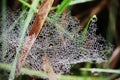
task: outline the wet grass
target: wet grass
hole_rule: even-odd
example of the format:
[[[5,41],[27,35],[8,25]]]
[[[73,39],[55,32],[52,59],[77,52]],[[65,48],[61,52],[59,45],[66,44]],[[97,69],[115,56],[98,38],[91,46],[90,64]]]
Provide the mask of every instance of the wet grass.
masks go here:
[[[25,23],[21,25],[21,30],[19,44],[15,58],[12,64],[12,66],[11,66],[7,64],[0,63],[0,69],[2,69],[6,71],[10,71],[9,80],[14,80],[15,71],[18,57],[19,57],[19,52],[21,49],[22,43],[23,43],[26,31],[27,30],[30,23],[34,15],[37,11],[37,7],[39,2],[39,0],[33,0],[33,3],[31,5],[26,2],[23,0],[19,0],[19,2],[20,2],[28,8],[29,8],[28,14],[25,20]],[[86,80],[98,80],[97,78],[99,78],[99,80],[105,80],[109,80],[109,75],[106,79],[106,76],[102,76],[95,78],[97,77],[93,77],[87,74],[87,71],[96,72],[103,73],[101,72],[110,73],[120,74],[120,70],[103,69],[93,69],[89,67],[85,68],[82,68],[79,70],[83,71],[83,75],[85,70],[85,73],[86,71],[85,76],[84,75],[76,76],[66,75],[62,75],[60,76],[60,80],[84,80],[84,76],[85,78],[86,76]],[[20,16],[19,16],[8,30],[9,31],[4,31],[6,26],[5,23],[6,25],[6,0],[2,0],[2,27],[3,25],[2,30],[3,33],[1,43],[2,41],[2,53],[4,54],[3,57],[4,59],[7,44],[6,44],[4,35],[5,35],[9,32],[15,27],[16,23],[18,23],[19,19],[25,15],[23,14],[27,11],[26,8],[24,9],[23,10]],[[57,22],[56,18],[57,20],[56,15],[59,19],[59,15],[61,15],[65,8],[69,7],[70,4],[70,6],[80,3],[82,3],[81,0],[74,0],[76,1],[69,0],[65,0],[55,9],[57,9],[55,14],[55,18],[56,19],[52,20],[51,21],[49,17],[46,19],[52,23],[56,23],[54,24],[59,27],[57,28],[62,30],[61,31],[65,33],[72,39],[73,39],[70,33],[69,35],[69,32],[66,32],[63,28],[62,29],[60,25],[56,25],[58,24],[53,20],[56,20]],[[32,75],[37,77],[41,77],[45,78],[47,77],[45,73],[43,72],[31,70],[23,68],[22,68],[21,72],[22,76],[23,74]],[[80,39],[80,43],[83,42],[83,41],[86,37],[87,32],[90,22],[93,18],[97,18],[94,16],[92,16],[85,27],[85,28],[82,34],[82,38]],[[84,2],[90,1],[92,0],[84,0]]]

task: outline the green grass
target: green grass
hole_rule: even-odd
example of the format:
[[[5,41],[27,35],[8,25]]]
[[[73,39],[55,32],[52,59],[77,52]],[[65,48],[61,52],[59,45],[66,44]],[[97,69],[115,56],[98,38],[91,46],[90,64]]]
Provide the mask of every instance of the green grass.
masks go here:
[[[66,75],[60,75],[59,78],[60,76],[60,80],[110,80],[109,77],[104,76],[100,77],[102,76],[98,77],[100,76],[97,77],[91,76],[86,76],[86,78],[82,77],[84,76],[78,75],[80,76]],[[47,74],[46,73],[41,71],[37,71],[25,68],[22,68],[20,72],[21,75],[27,74],[28,75],[36,76],[37,77],[41,77],[46,79],[47,78]],[[98,68],[94,69],[96,68],[92,69],[86,68],[82,68],[79,70],[88,71],[94,71],[102,73],[101,72],[109,73],[113,73],[120,74],[120,70],[106,69],[96,69]],[[1,63],[0,64],[0,70],[9,71],[11,71],[11,67],[13,66],[7,64]]]
[[[60,15],[69,4],[72,0],[63,0],[62,2],[57,9],[55,16],[56,16]]]
[[[70,5],[75,5],[81,3],[89,2],[90,1],[94,1],[92,0],[74,0],[68,5],[72,6]]]
[[[116,70],[112,69],[104,69],[92,68],[82,68],[79,70],[85,71],[98,72],[111,73],[120,74],[120,69]]]
[[[88,29],[92,20],[94,19],[98,20],[97,19],[96,15],[95,15],[91,16],[91,17],[87,23],[85,27],[83,32],[82,33],[81,37],[79,39],[78,43],[81,48],[82,44],[81,46],[82,43],[85,39],[87,35],[88,31]]]
[[[14,78],[16,67],[17,61],[19,57],[19,52],[21,48],[23,40],[24,40],[24,37],[29,24],[34,14],[35,11],[36,13],[36,9],[38,2],[39,4],[39,0],[34,0],[32,4],[30,5],[24,1],[23,0],[19,0],[22,4],[28,6],[30,9],[28,13],[27,17],[23,26],[21,29],[21,33],[19,34],[21,34],[19,42],[19,46],[18,46],[16,55],[14,60],[13,63],[10,74],[9,79],[9,80],[13,80]],[[65,7],[68,5],[67,0],[65,2],[64,0],[59,8],[58,7],[57,13],[61,14]],[[15,24],[17,22],[16,20]],[[14,23],[13,26],[15,25]],[[67,5],[66,6],[66,4],[67,4]]]
[[[26,9],[22,11],[20,15],[13,23],[7,30],[7,31],[4,32],[8,34],[10,31],[11,33],[11,30],[15,28],[16,24],[19,23],[20,19],[23,18],[27,10]],[[3,32],[3,34],[4,34],[4,33]]]
[[[20,2],[25,6],[29,7],[31,9],[35,12],[38,12],[38,10],[34,7],[28,3],[23,0],[19,0],[19,2]]]
[[[30,8],[29,12],[28,13],[27,17],[24,24],[21,29],[22,29],[21,32],[20,40],[19,41],[19,45],[17,49],[17,54],[16,52],[15,58],[13,62],[13,63],[10,74],[9,79],[10,80],[14,80],[15,73],[17,61],[19,57],[19,52],[21,48],[23,40],[24,40],[24,37],[29,24],[31,21],[34,15],[34,11]],[[34,8],[36,8],[39,2],[39,0],[34,0],[31,6]]]
[[[6,32],[4,35],[3,32],[5,32],[6,28],[6,18],[7,14],[6,10],[7,10],[6,4],[6,0],[2,0],[2,4],[1,2],[2,8],[2,12],[1,10],[2,16],[2,23],[1,21],[2,25],[2,36],[1,34],[2,40],[1,39],[2,45],[2,52],[3,56],[2,54],[2,60],[6,60],[5,59],[4,57],[6,56],[6,53],[7,45],[5,39],[6,41],[6,36],[5,38]]]
[[[16,55],[14,60],[12,66],[7,64],[0,63],[0,69],[2,69],[6,71],[10,71],[9,80],[14,80],[15,71],[18,58],[19,58],[19,52],[21,49],[22,44],[24,40],[25,35],[29,25],[34,15],[37,11],[37,5],[39,2],[39,0],[33,0],[33,3],[31,5],[24,1],[24,0],[20,0],[18,1],[29,8],[29,9],[27,17],[24,24],[22,23],[21,22],[20,35],[19,46],[18,46]],[[73,40],[73,35],[65,30],[62,26],[62,25],[57,24],[57,20],[64,10],[65,9],[70,6],[84,2],[91,1],[93,0],[90,0],[63,0],[63,2],[58,6],[54,8],[58,10],[56,10],[54,19],[50,19],[48,16],[47,19],[48,21],[55,25],[58,30],[66,34],[68,37],[69,38]],[[120,70],[104,69],[96,69],[88,68],[91,66],[84,68],[79,69],[82,71],[83,71],[83,75],[78,76],[66,75],[62,75],[60,76],[60,80],[84,80],[85,77],[86,79],[86,80],[90,80],[97,79],[88,75],[86,75],[88,71],[94,72],[95,71],[102,73],[102,72],[107,73],[111,73],[120,74]],[[0,41],[3,42],[2,46],[3,46],[2,50],[3,52],[1,53],[5,53],[6,47],[7,46],[5,41],[4,41],[5,39],[4,34],[5,36],[7,32],[8,34],[15,26],[18,22],[21,17],[23,17],[26,12],[26,8],[10,27],[8,31],[4,31],[6,26],[6,21],[5,23],[6,17],[6,0],[2,0],[3,4],[2,2],[2,23],[3,27],[2,28],[4,33],[3,37],[4,38]],[[22,68],[20,74],[22,75],[26,74],[28,75],[32,75],[38,77],[47,78],[47,76],[44,72],[40,71],[30,70],[31,69]],[[85,27],[80,39],[78,43],[80,44],[85,40],[91,20],[97,16],[93,15],[89,20],[86,26]],[[98,80],[109,80],[104,76],[100,77],[96,77],[100,79]],[[81,44],[80,46],[82,46]],[[85,76],[84,75],[85,72]]]

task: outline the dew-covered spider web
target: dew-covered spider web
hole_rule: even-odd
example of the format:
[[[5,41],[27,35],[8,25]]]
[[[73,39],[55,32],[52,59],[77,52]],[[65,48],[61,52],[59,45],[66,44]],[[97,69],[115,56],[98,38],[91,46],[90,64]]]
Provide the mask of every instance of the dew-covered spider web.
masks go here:
[[[80,22],[74,17],[73,17],[69,14],[68,13],[64,19],[64,23],[62,17],[61,17],[56,21],[55,22],[57,23],[51,23],[52,19],[54,22],[54,16],[53,18],[54,13],[50,13],[48,17],[51,20],[46,20],[42,29],[38,37],[33,45],[29,55],[27,58],[26,63],[27,67],[31,68],[35,70],[42,70],[43,68],[43,60],[42,58],[46,55],[47,55],[52,67],[53,67],[53,70],[58,73],[64,73],[69,72],[70,68],[71,68],[71,64],[75,64],[83,62],[91,62],[98,63],[105,62],[107,61],[107,57],[106,54],[110,54],[112,50],[112,48],[109,44],[108,46],[107,44],[103,37],[99,35],[96,35],[96,32],[97,26],[95,21],[91,20],[87,33],[83,41],[80,40],[82,40],[81,37],[84,30],[85,29],[80,30]],[[2,54],[3,56],[1,48],[3,46],[0,46],[0,61],[3,62],[11,64],[13,60],[16,53],[16,50],[18,46],[19,42],[19,36],[21,23],[24,23],[24,18],[22,18],[23,20],[16,24],[15,28],[13,28],[10,32],[5,35],[6,36],[5,41],[7,42],[6,51],[5,50],[6,54],[4,57],[6,59],[2,60]],[[9,28],[16,19],[18,15],[16,16],[17,13],[8,12],[11,10],[8,10],[7,15],[8,15],[7,17],[6,24],[7,22],[6,31],[8,27]],[[1,33],[3,33],[2,30]],[[27,36],[27,33],[26,34]]]

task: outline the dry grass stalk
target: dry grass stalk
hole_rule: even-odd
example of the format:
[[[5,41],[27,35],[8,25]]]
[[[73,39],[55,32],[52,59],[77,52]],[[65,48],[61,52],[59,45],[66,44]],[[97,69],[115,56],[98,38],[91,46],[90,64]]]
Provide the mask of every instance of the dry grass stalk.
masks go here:
[[[35,37],[37,37],[42,27],[49,12],[51,7],[54,0],[44,0],[44,1],[41,5],[39,9],[38,14],[37,14],[34,22],[29,32],[29,36],[31,36],[31,35],[35,34]]]
[[[63,12],[61,21],[62,23],[61,22],[63,29],[65,26],[67,13],[67,9],[66,8]],[[61,38],[61,42],[64,42],[64,45],[66,45],[65,41],[63,37],[63,34],[58,30],[60,38]]]
[[[87,16],[85,20],[81,22],[81,26],[85,26],[85,25],[88,21],[91,16],[95,14],[98,14],[105,6],[106,5],[110,2],[107,0],[102,0],[99,4],[91,9],[89,14],[88,17]],[[80,15],[78,15],[76,16],[80,18],[81,17],[86,13],[89,13],[87,12],[84,13]]]
[[[65,26],[67,13],[67,9],[66,8],[63,12],[62,16],[62,20],[61,23],[62,21],[62,26]]]
[[[14,0],[13,3],[13,7],[12,5],[13,9],[15,9],[19,8],[19,4],[18,0]]]
[[[36,17],[33,23],[29,32],[29,34],[26,38],[25,42],[22,49],[20,53],[20,56],[17,63],[16,72],[16,76],[17,76],[21,68],[24,64],[26,59],[29,54],[29,52],[31,48],[39,33],[42,27],[49,12],[54,0],[44,0],[44,1],[39,8],[39,10],[37,14],[36,13]]]
[[[59,80],[57,76],[53,70],[52,66],[50,64],[47,54],[43,57],[43,68],[46,73],[47,73],[48,77],[49,80]]]
[[[120,57],[120,46],[118,46],[114,51],[110,59],[110,66],[109,64],[110,68],[115,69],[120,60],[119,61]]]
[[[111,30],[108,32],[112,32],[113,35],[114,37],[115,35],[115,39],[116,47],[112,54],[112,56],[110,58],[110,62],[109,67],[113,69],[120,68],[120,39],[119,32],[120,28],[119,27],[120,25],[120,21],[119,17],[116,16],[120,16],[120,0],[116,1],[118,0],[114,1],[116,0],[110,0],[109,8],[110,10],[110,18],[111,18],[110,23],[112,22],[112,31]],[[116,8],[117,8],[116,10],[112,10]],[[112,19],[111,17],[112,16]]]

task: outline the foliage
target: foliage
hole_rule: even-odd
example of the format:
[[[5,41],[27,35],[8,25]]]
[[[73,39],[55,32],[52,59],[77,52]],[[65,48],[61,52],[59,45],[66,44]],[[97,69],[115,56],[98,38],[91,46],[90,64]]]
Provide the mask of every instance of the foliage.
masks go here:
[[[71,64],[75,64],[88,61],[88,62],[94,63],[95,59],[98,64],[102,59],[104,63],[107,59],[104,55],[111,53],[112,49],[112,47],[108,45],[107,44],[105,40],[99,35],[96,35],[96,31],[95,24],[97,19],[96,15],[92,15],[88,21],[84,29],[79,32],[77,32],[77,28],[75,26],[80,27],[80,23],[70,15],[67,13],[65,13],[65,17],[66,21],[65,22],[65,26],[63,25],[62,20],[63,11],[69,7],[81,3],[87,2],[91,2],[93,0],[64,0],[56,7],[52,7],[51,11],[56,9],[56,11],[52,13],[52,12],[48,15],[43,27],[38,37],[31,50],[31,55],[29,55],[26,61],[29,67],[30,68],[22,68],[20,72],[20,75],[27,75],[44,78],[46,79],[48,77],[46,73],[42,71],[41,72],[42,63],[42,59],[44,54],[48,51],[49,54],[48,53],[49,60],[53,68],[56,73],[59,73],[59,68],[61,68],[62,73],[70,72],[69,71],[71,67]],[[42,5],[43,0],[33,0],[32,4],[30,4],[26,1],[22,0],[19,0],[20,3],[25,6],[21,12],[18,13],[20,13],[19,17],[15,18],[16,20],[11,24],[13,25],[9,25],[11,27],[6,27],[7,26],[7,13],[6,0],[2,0],[2,13],[1,11],[2,19],[0,24],[1,26],[2,24],[2,28],[0,27],[2,30],[0,36],[1,36],[0,41],[0,52],[0,61],[5,63],[0,63],[0,69],[6,71],[10,72],[9,79],[10,80],[14,80],[14,78],[16,67],[17,61],[20,55],[19,54],[21,49],[24,42],[24,38],[25,38],[29,29],[29,27],[32,23],[34,19],[35,14],[33,14],[38,12],[37,8],[39,3],[41,3]],[[101,74],[104,73],[108,74],[111,73],[118,75],[120,74],[120,70],[107,69],[95,68],[91,68],[91,64],[84,67],[86,68],[80,68],[81,72],[80,76],[72,75],[60,75],[60,80],[67,80],[65,79],[72,80],[85,80],[83,79],[90,80],[97,80],[98,77],[99,79],[100,80],[108,80],[111,78],[104,76],[106,75],[98,76],[97,78],[93,76],[90,76],[90,71],[93,75],[95,71],[96,72]],[[14,41],[12,41],[12,39],[6,37],[6,35],[11,35],[13,30],[13,35],[12,37],[15,37],[18,33],[19,37]],[[116,12],[115,15],[111,12],[110,17],[111,15],[110,21],[114,22],[109,24],[115,24],[115,18]],[[14,31],[17,31],[17,34],[14,36]],[[12,59],[8,59],[9,56],[13,58],[14,55],[14,59]],[[10,49],[7,49],[11,47],[11,51],[6,51]],[[95,56],[90,59],[89,56]],[[12,61],[12,65],[7,64],[7,63],[11,63]],[[41,50],[41,54],[39,54],[39,50]],[[55,42],[58,45],[54,45]],[[49,52],[50,49],[53,51]],[[113,15],[115,17],[112,19]],[[13,48],[17,50],[12,50]],[[63,50],[65,48],[68,50]],[[52,40],[51,43],[49,40]],[[74,53],[75,54],[70,54],[70,53]],[[8,55],[8,53],[12,54]],[[70,58],[68,61],[66,60]],[[0,78],[1,80],[1,76],[0,74]],[[82,58],[86,57],[85,59]],[[45,49],[49,49],[49,50],[47,50]],[[19,28],[18,30],[16,29]],[[7,44],[9,43],[10,45]],[[56,49],[58,48],[59,50]],[[60,54],[59,52],[60,49]],[[13,54],[15,53],[16,55]],[[83,56],[85,57],[80,57]],[[38,70],[39,70],[41,71],[37,71]]]

